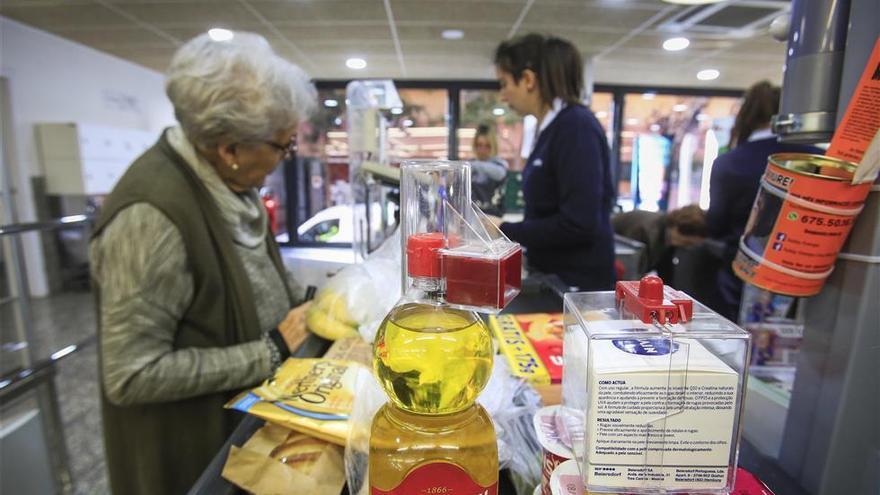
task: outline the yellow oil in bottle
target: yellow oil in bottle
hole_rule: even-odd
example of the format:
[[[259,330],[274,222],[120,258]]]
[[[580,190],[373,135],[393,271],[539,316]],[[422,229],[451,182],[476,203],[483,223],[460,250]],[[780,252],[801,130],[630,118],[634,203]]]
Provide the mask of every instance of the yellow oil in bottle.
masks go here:
[[[480,317],[470,311],[454,309],[442,304],[420,303],[406,303],[394,308],[379,327],[374,346],[374,368],[380,383],[393,403],[406,411],[424,414],[446,414],[461,411],[472,405],[488,381],[492,367],[492,345],[490,333]]]
[[[458,413],[442,415],[425,415],[409,413],[386,403],[375,415],[371,428],[369,460],[369,477],[370,495],[401,495],[405,494],[450,495],[496,495],[499,470],[495,432],[490,418],[482,407],[475,404]]]

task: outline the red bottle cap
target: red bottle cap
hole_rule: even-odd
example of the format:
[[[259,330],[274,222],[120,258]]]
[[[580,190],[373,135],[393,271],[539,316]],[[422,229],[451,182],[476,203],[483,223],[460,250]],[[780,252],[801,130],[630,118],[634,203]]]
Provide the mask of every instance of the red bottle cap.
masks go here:
[[[638,297],[641,299],[655,303],[663,300],[664,281],[660,277],[649,275],[642,278],[639,282]]]
[[[618,281],[616,285],[616,301],[623,306],[626,311],[645,323],[673,324],[689,322],[693,316],[693,300],[685,294],[664,285],[661,278],[654,276],[647,276],[638,281]]]
[[[407,257],[407,271],[410,277],[424,277],[439,278],[441,275],[441,262],[438,250],[445,247],[445,238],[442,233],[426,233],[414,234],[407,239],[407,245],[406,249]]]

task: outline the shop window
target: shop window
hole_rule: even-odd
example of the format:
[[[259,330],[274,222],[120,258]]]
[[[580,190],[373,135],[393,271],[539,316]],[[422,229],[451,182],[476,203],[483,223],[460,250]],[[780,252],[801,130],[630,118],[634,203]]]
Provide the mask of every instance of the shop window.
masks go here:
[[[351,213],[348,205],[349,189],[348,144],[345,122],[346,116],[345,89],[319,89],[318,96],[318,107],[308,121],[301,123],[298,136],[298,150],[296,158],[282,164],[267,180],[263,195],[265,205],[267,195],[271,194],[279,202],[274,231],[280,242],[294,244],[342,245],[350,242],[351,235],[345,233],[344,225],[336,224],[337,234],[332,234],[331,223],[327,224],[325,230],[319,231],[324,222],[323,217],[329,214],[337,218],[351,218]],[[347,217],[342,210],[348,209]],[[291,221],[286,221],[289,214]]]
[[[473,159],[475,155],[473,148],[473,140],[479,126],[487,126],[495,130],[497,145],[497,156],[501,158],[507,162],[511,170],[521,170],[524,161],[521,155],[521,151],[523,132],[523,119],[501,101],[497,90],[465,89],[460,91],[460,125],[457,130],[458,144],[458,156],[462,159]]]
[[[398,88],[398,92],[404,106],[400,109],[393,109],[388,116],[389,122],[388,134],[389,158],[392,163],[398,163],[410,159],[447,159],[449,155],[447,118],[448,112],[448,92],[445,88],[433,89]]]
[[[711,96],[685,96],[644,93],[645,94],[625,94],[623,122],[620,140],[620,166],[618,172],[618,203],[624,210],[641,209],[653,211],[667,210],[698,203],[704,208],[708,207],[708,186],[711,164],[719,153],[725,149],[738,105],[738,98]]]

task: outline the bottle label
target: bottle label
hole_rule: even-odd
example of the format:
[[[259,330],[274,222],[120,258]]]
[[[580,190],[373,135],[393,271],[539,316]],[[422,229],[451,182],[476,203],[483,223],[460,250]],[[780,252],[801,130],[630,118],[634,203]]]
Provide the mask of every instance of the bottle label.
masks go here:
[[[430,462],[414,468],[398,486],[388,491],[381,490],[371,486],[370,495],[497,495],[497,480],[489,486],[482,486],[475,482],[464,469],[454,464],[445,462]]]

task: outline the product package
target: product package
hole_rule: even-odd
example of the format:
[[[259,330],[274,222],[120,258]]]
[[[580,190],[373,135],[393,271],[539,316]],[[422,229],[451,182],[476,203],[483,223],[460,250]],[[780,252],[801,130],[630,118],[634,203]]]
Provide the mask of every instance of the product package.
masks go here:
[[[729,494],[734,485],[741,416],[750,346],[750,334],[682,293],[665,286],[658,277],[645,277],[639,282],[619,282],[615,292],[568,293],[564,297],[565,321],[563,394],[562,421],[568,431],[584,431],[583,441],[572,441],[572,449],[587,491],[650,494],[658,493]]]
[[[333,343],[323,356],[324,359],[334,359],[351,361],[362,365],[369,369],[372,365],[373,353],[372,344],[366,341],[359,336],[339,339]]]
[[[553,472],[550,478],[551,495],[599,495],[599,492],[589,492],[584,490],[577,462],[572,459],[559,465]],[[736,468],[736,482],[730,495],[775,495],[772,491],[752,473],[741,468]],[[601,495],[633,495],[628,493],[620,493],[602,492]],[[535,495],[539,493],[536,489]]]
[[[551,495],[550,478],[555,469],[561,464],[573,458],[572,443],[567,430],[562,423],[562,418],[559,412],[559,406],[549,406],[538,410],[534,417],[534,427],[542,450],[541,495]]]
[[[224,406],[249,413],[268,421],[338,445],[345,445],[349,427],[348,421],[353,402],[357,374],[364,367],[351,361],[328,359],[304,359],[290,358],[279,368],[274,376],[255,389],[240,394]]]
[[[525,379],[535,385],[561,384],[563,359],[563,319],[561,313],[537,313],[535,314],[508,314],[489,317],[489,324],[501,352],[506,358],[514,375]]]
[[[313,495],[339,495],[345,482],[342,447],[272,424],[268,423],[261,428],[241,447],[232,447],[222,472],[223,478],[255,495],[283,495],[291,493],[291,487],[296,487],[298,492]]]

